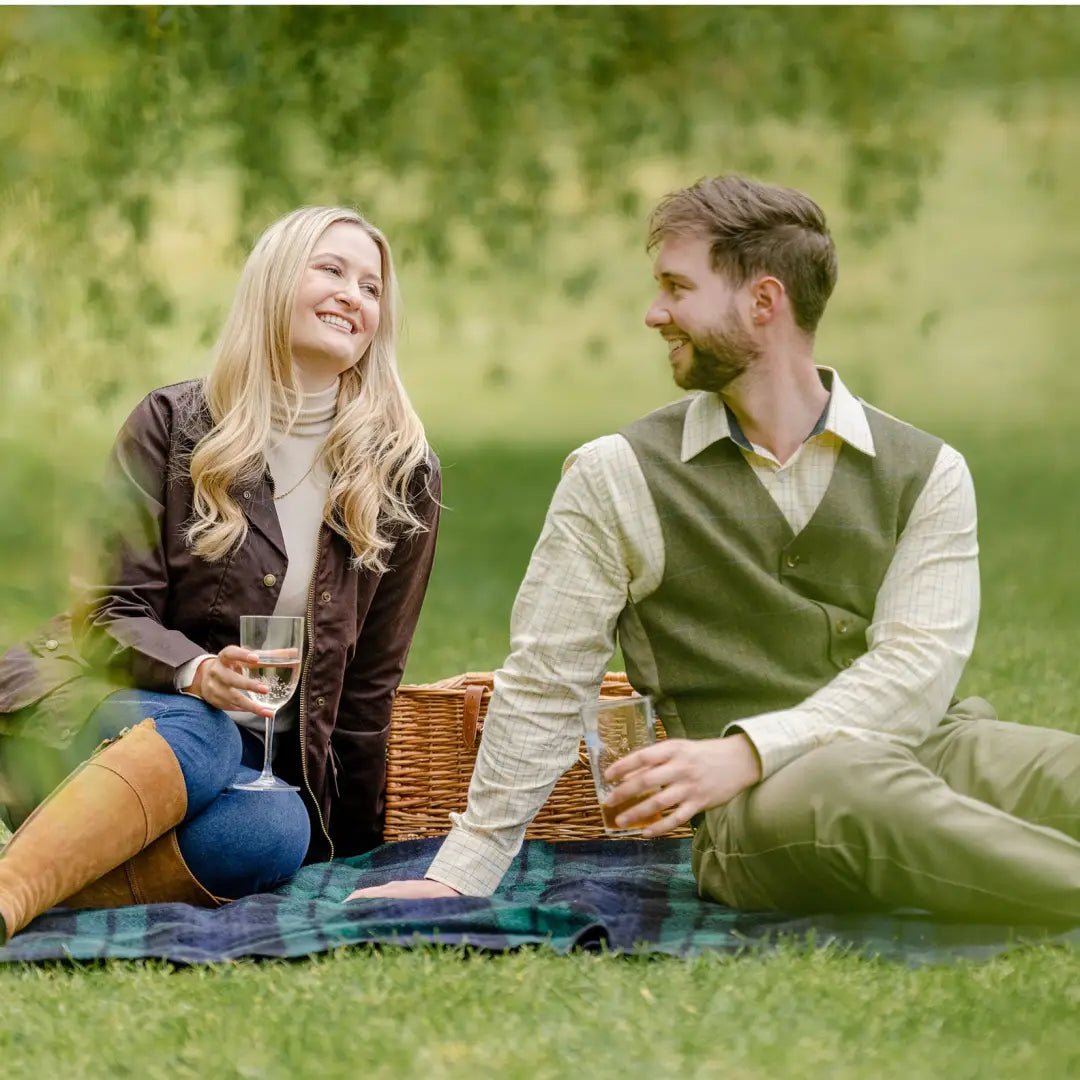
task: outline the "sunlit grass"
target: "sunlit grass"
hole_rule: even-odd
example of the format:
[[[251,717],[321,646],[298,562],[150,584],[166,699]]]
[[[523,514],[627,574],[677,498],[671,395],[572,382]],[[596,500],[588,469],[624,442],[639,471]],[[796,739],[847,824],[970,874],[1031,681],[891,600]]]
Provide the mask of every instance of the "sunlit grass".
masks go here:
[[[0,1045],[7,1080],[38,1080],[43,1076],[181,1078],[240,1077],[398,1080],[403,1077],[541,1080],[569,1077],[762,1078],[905,1080],[946,1076],[960,1080],[1072,1076],[1080,1066],[1074,1016],[1080,1001],[1080,956],[1037,949],[981,965],[912,970],[844,955],[789,947],[760,958],[638,961],[592,956],[559,957],[542,950],[492,958],[426,949],[413,952],[356,950],[298,963],[252,963],[175,971],[158,964],[117,964],[97,971],[13,969],[2,976],[5,1009]]]

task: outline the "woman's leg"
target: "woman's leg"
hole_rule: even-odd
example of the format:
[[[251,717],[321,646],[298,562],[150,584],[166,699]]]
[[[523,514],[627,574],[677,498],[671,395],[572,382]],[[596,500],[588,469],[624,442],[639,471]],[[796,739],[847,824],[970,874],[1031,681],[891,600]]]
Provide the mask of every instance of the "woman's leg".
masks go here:
[[[175,754],[184,778],[187,795],[185,822],[198,815],[225,789],[235,776],[242,760],[243,744],[238,727],[227,714],[190,695],[133,690],[121,690],[107,698],[93,714],[88,725],[96,741],[115,737],[123,729],[148,718],[154,720],[156,729]]]
[[[209,906],[223,900],[270,889],[293,875],[301,865],[309,843],[310,829],[307,811],[296,792],[272,793],[230,790],[228,786],[237,776],[253,780],[262,761],[262,743],[252,732],[239,728],[226,714],[188,696],[125,691],[106,702],[97,721],[98,734],[106,737],[130,723],[132,709],[154,719],[159,733],[168,741],[180,763],[188,790],[188,808],[181,825],[134,858],[64,902],[69,907],[122,906],[126,904],[177,901]]]
[[[213,802],[235,775],[241,759],[242,742],[235,724],[224,712],[213,708],[198,699],[184,695],[138,691],[120,691],[104,701],[87,726],[90,739],[113,738],[140,716],[153,720],[156,731],[174,757],[181,774],[186,797],[182,821],[194,820]],[[217,906],[220,898],[207,888],[187,864],[176,829],[169,829],[154,841],[62,899],[65,906],[75,908],[119,907],[134,904],[165,902],[183,902],[205,906]]]
[[[106,875],[166,834],[183,819],[187,806],[185,779],[171,746],[157,731],[153,721],[147,718],[88,759],[28,816],[0,854],[0,942],[5,941],[41,912]]]
[[[216,896],[234,898],[271,889],[293,876],[302,864],[310,839],[310,824],[304,804],[296,792],[262,792],[226,789],[200,814],[188,820],[177,829],[180,850],[194,876]],[[263,748],[261,740],[250,731],[239,728],[243,746],[242,762],[236,775],[246,780],[255,779],[262,764]]]
[[[200,815],[177,830],[177,836],[186,863],[202,885],[217,897],[231,899],[271,889],[291,878],[301,867],[310,841],[309,819],[302,802],[295,792],[271,792],[231,791],[225,793]],[[251,780],[259,774],[254,770],[244,770]]]

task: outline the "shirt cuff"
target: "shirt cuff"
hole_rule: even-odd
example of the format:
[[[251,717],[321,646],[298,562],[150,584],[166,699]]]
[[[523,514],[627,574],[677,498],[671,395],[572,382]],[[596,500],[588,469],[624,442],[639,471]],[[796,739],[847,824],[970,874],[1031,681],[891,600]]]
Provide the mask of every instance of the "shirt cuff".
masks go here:
[[[799,719],[796,710],[782,710],[732,722],[724,728],[722,735],[737,732],[743,732],[753,745],[760,759],[763,780],[817,745],[817,741],[814,737],[805,718]]]
[[[489,896],[495,891],[513,860],[513,855],[509,855],[495,842],[455,826],[448,835],[425,874],[425,878],[437,881],[453,888],[463,895],[476,896]]]
[[[174,688],[181,693],[185,693],[190,687],[200,664],[206,659],[213,658],[214,654],[202,654],[184,664],[177,669],[174,679]]]

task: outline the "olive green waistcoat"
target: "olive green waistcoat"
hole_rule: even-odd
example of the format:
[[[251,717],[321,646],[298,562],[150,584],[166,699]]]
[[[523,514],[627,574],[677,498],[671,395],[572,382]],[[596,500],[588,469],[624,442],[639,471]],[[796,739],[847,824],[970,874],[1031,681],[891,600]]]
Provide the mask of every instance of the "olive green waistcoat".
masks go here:
[[[649,414],[622,430],[637,457],[660,519],[665,549],[664,577],[656,591],[624,612],[624,619],[637,619],[637,643],[643,634],[648,651],[620,634],[629,677],[637,689],[656,696],[670,734],[701,738],[718,736],[729,722],[796,705],[822,687],[867,650],[866,633],[880,587],[911,510],[937,458],[942,441],[864,405],[877,456],[867,455],[845,443],[840,451],[828,490],[806,527],[796,535],[731,438],[719,439],[684,464],[679,458],[689,398]]]

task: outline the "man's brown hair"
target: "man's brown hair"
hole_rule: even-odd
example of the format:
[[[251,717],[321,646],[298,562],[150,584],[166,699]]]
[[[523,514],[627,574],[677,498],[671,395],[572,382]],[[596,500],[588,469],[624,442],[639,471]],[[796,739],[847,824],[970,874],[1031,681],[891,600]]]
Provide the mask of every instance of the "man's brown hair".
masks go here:
[[[755,273],[765,273],[778,278],[788,293],[797,325],[808,334],[814,332],[837,280],[837,256],[822,209],[808,196],[794,189],[759,183],[736,175],[703,178],[692,186],[663,197],[650,216],[647,250],[651,251],[670,235],[698,236],[709,241],[713,271],[727,274],[736,285],[742,285]]]

